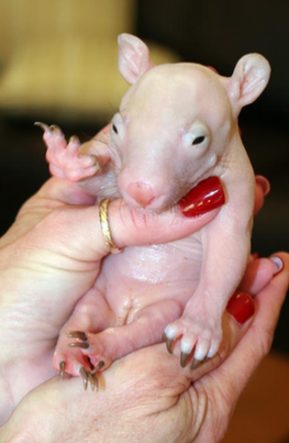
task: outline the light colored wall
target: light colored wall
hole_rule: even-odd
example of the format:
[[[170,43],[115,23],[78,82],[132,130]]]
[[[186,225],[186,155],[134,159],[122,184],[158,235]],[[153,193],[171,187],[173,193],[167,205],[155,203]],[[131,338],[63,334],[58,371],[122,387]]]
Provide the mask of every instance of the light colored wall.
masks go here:
[[[32,39],[42,39],[48,41],[52,38],[63,38],[68,39],[72,37],[81,36],[91,39],[108,38],[114,38],[119,32],[133,32],[135,0],[21,0],[0,0],[0,58],[7,58],[11,52],[19,45],[23,45],[23,40]]]

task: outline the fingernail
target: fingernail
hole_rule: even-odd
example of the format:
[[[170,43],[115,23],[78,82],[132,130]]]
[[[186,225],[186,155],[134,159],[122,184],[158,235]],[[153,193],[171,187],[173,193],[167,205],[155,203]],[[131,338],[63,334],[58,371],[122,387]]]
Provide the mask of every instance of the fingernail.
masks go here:
[[[265,177],[261,175],[256,175],[255,180],[256,178],[256,183],[261,186],[261,187],[263,191],[265,196],[270,192],[271,186],[269,180]]]
[[[283,270],[284,266],[284,263],[282,259],[278,256],[271,256],[270,259],[274,264],[276,268],[276,272],[274,272],[274,275],[276,275]]]
[[[225,197],[221,181],[218,177],[214,176],[201,181],[185,196],[179,201],[179,206],[181,211],[185,216],[190,217],[200,215],[211,210],[219,207],[225,203]]]
[[[239,292],[234,294],[229,301],[226,309],[238,323],[242,324],[246,322],[250,318],[252,317],[255,311],[255,307],[254,300],[250,294],[243,292]]]

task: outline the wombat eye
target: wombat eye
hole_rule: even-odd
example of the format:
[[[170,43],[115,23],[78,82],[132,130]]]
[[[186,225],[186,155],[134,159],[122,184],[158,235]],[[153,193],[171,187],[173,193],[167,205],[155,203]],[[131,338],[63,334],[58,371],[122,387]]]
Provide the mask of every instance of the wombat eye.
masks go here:
[[[118,134],[118,130],[115,124],[114,125],[113,123],[112,128],[115,134]]]
[[[199,136],[197,137],[193,140],[192,145],[196,145],[201,143],[205,140],[205,136]]]

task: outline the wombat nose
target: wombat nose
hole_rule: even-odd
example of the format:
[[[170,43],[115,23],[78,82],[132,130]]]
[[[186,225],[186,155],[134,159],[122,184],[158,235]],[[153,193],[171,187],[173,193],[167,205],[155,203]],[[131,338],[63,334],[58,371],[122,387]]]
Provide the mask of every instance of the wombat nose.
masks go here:
[[[141,207],[145,207],[147,206],[154,200],[155,196],[153,189],[149,184],[142,182],[133,182],[135,183],[130,183],[127,188],[127,191],[131,198],[132,197]]]

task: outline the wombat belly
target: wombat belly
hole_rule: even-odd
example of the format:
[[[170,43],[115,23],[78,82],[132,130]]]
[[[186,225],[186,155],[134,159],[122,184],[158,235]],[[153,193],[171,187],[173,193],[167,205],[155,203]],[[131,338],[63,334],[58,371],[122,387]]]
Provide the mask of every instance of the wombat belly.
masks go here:
[[[154,245],[147,247],[131,247],[127,248],[119,254],[111,255],[104,260],[101,273],[97,282],[111,307],[119,319],[120,323],[127,317],[149,305],[165,299],[176,298],[184,306],[193,293],[199,280],[202,258],[202,245],[198,234],[185,239],[162,245]]]

